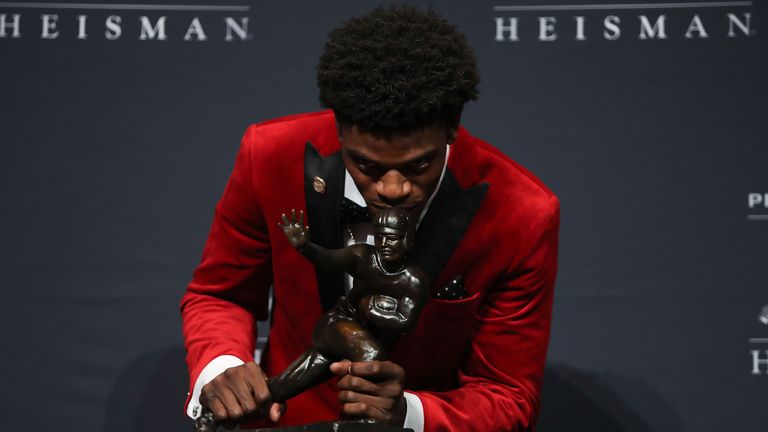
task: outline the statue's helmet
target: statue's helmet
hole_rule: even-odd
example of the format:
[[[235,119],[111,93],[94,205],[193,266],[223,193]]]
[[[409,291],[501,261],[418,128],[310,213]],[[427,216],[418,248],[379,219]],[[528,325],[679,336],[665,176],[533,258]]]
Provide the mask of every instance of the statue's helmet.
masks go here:
[[[414,228],[407,210],[397,207],[389,207],[379,211],[374,220],[374,227],[376,232],[399,235],[403,238],[404,244],[407,250],[411,249],[414,232]]]

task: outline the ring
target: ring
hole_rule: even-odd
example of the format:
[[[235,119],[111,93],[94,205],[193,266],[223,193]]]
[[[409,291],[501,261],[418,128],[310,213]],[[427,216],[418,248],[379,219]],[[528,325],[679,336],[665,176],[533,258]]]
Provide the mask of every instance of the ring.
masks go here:
[[[351,375],[351,364],[348,366],[347,375]]]

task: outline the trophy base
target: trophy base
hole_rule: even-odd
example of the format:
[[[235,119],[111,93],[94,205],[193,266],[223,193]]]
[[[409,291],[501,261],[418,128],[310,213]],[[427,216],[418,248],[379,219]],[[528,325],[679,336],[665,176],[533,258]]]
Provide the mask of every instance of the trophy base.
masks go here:
[[[360,421],[348,420],[343,421],[323,422],[299,426],[295,426],[272,428],[246,429],[240,429],[240,432],[413,432],[413,429],[400,428],[364,420]]]

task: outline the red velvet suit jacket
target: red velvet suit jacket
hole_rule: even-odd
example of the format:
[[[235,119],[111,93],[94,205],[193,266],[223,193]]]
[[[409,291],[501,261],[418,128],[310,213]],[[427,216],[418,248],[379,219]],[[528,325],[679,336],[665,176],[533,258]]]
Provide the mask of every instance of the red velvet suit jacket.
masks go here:
[[[451,149],[445,178],[416,236],[416,247],[412,257],[434,280],[433,291],[462,275],[470,297],[454,301],[429,299],[416,328],[401,339],[390,357],[406,370],[406,390],[416,393],[424,405],[425,431],[512,431],[532,429],[539,410],[539,394],[549,337],[553,288],[556,270],[559,205],[556,196],[534,176],[498,150],[461,129]],[[277,224],[281,214],[293,208],[306,210],[314,242],[330,248],[341,248],[339,209],[344,187],[344,172],[335,120],[330,110],[281,118],[249,127],[244,135],[231,178],[218,205],[203,256],[181,304],[191,386],[204,366],[218,355],[229,354],[250,362],[253,358],[256,334],[255,320],[267,318],[267,298],[270,285],[274,285],[274,303],[269,342],[261,364],[270,376],[278,373],[309,347],[312,328],[325,309],[330,308],[343,290],[343,275],[319,271],[290,246]],[[298,424],[338,418],[340,409],[333,381],[291,399],[282,424]],[[322,194],[311,187],[315,175],[324,178],[327,188]]]

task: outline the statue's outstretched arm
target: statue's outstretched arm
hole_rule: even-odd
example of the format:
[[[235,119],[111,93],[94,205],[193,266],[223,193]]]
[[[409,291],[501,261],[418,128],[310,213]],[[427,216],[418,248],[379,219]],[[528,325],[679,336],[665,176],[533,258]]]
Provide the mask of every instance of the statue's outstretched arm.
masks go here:
[[[355,264],[356,255],[351,247],[346,248],[330,250],[320,246],[310,241],[310,231],[309,226],[304,226],[304,215],[303,211],[299,211],[298,217],[295,210],[291,210],[290,215],[282,214],[281,216],[283,223],[278,223],[278,226],[282,229],[290,243],[293,247],[313,263],[317,266],[327,270],[333,270],[350,272]]]

